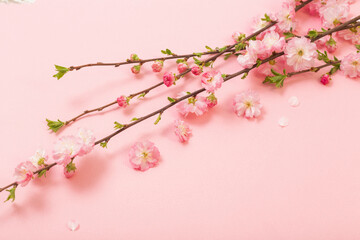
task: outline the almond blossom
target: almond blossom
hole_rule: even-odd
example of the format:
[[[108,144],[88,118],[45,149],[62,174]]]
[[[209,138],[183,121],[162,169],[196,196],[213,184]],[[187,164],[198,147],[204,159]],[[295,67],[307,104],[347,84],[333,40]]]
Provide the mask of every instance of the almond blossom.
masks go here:
[[[194,97],[190,97],[182,101],[177,104],[177,111],[185,117],[190,113],[192,113],[196,115],[197,116],[199,116],[203,114],[208,110],[208,106],[206,102],[206,98],[202,96],[198,96]],[[183,92],[179,94],[178,98],[185,96],[188,93]]]
[[[341,65],[340,67],[344,74],[349,77],[352,78],[360,77],[360,53],[351,53],[344,57],[342,61],[341,60]]]
[[[346,21],[349,15],[350,7],[349,9],[349,4],[347,1],[333,0],[328,0],[326,4],[322,6],[319,10],[319,14],[321,18],[323,26],[327,28],[331,28],[341,23],[342,22]]]
[[[291,0],[286,0],[288,1],[283,2],[282,7],[278,13],[277,11],[276,17],[278,21],[278,23],[277,25],[280,31],[283,32],[289,32],[290,30],[294,30],[296,25],[294,20],[295,16],[295,1]]]
[[[209,71],[202,74],[201,81],[202,86],[209,92],[215,92],[215,90],[219,89],[224,81],[222,76],[220,72],[212,70],[213,71]]]
[[[274,52],[278,53],[283,51],[283,50],[285,46],[285,38],[280,36],[277,32],[273,31],[270,31],[266,33],[262,41],[263,45],[268,56],[267,56],[264,58],[268,57]]]
[[[191,70],[192,73],[197,76],[198,74],[199,76],[202,72],[202,68],[197,65],[196,65],[192,67]]]
[[[154,72],[160,72],[162,70],[163,66],[163,61],[161,60],[156,60],[156,62],[155,60],[151,66],[153,71]]]
[[[300,38],[294,38],[289,41],[286,46],[284,50],[288,65],[293,67],[295,71],[300,71],[312,67],[317,56],[316,49],[316,44],[311,42],[308,38],[302,37]]]
[[[247,118],[254,118],[258,117],[261,113],[262,104],[260,103],[260,99],[259,95],[255,92],[251,90],[241,92],[234,97],[233,106],[234,111],[238,117],[242,117],[243,116]]]
[[[178,64],[177,67],[178,71],[180,74],[186,71],[189,67],[187,63],[186,62],[182,62]]]
[[[174,123],[174,129],[175,135],[179,138],[180,142],[186,142],[188,141],[190,136],[191,136],[192,132],[188,125],[184,121],[177,119]]]
[[[360,27],[356,27],[356,28],[349,29],[337,32],[336,35],[337,36],[345,40],[349,41],[353,44],[360,44]]]
[[[35,166],[29,161],[27,161],[19,164],[15,169],[14,176],[16,180],[17,183],[23,187],[26,186],[33,177],[33,172],[37,170]]]
[[[124,96],[121,96],[117,98],[117,102],[119,106],[120,107],[125,108],[129,105],[129,101],[126,96],[122,95]]]
[[[210,95],[206,97],[206,100],[207,106],[209,109],[214,107],[216,106],[218,102],[216,97],[212,92]]]
[[[166,72],[163,76],[163,81],[165,86],[169,87],[173,85],[175,82],[175,77],[173,73],[171,72]]]
[[[93,132],[90,130],[85,129],[81,128],[80,130],[79,128],[78,136],[81,140],[82,144],[81,148],[78,154],[78,156],[83,156],[87,154],[93,150],[95,142],[95,138]]]
[[[79,137],[71,136],[63,136],[56,142],[53,153],[53,158],[57,164],[66,166],[66,165],[70,163],[71,159],[77,156],[81,150],[83,145],[82,141]]]
[[[145,171],[157,165],[160,160],[160,153],[157,147],[151,142],[147,140],[146,141],[140,142],[135,143],[131,148],[129,154],[129,159],[130,163],[134,169],[142,171]]]
[[[38,149],[32,157],[30,157],[30,161],[37,169],[42,167],[48,159],[48,155],[46,153],[44,149]]]

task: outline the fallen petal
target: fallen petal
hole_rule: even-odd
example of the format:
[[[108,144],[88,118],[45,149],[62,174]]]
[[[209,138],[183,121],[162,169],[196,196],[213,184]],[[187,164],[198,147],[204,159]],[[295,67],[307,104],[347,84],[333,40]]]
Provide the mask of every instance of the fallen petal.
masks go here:
[[[278,123],[281,127],[285,127],[288,126],[289,122],[289,119],[285,117],[281,117],[278,122]]]
[[[75,231],[79,229],[79,223],[73,220],[69,220],[71,221],[68,221],[67,226],[70,231]]]
[[[293,96],[289,98],[288,102],[290,106],[295,107],[299,106],[300,103],[298,98],[295,96]]]

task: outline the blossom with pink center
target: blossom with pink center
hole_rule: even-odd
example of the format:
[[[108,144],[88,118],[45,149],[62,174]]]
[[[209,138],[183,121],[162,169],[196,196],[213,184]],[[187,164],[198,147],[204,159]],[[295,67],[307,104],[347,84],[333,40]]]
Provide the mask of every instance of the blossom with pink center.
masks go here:
[[[142,171],[145,171],[155,166],[159,163],[160,159],[160,153],[157,147],[151,142],[147,140],[146,141],[140,142],[135,143],[131,148],[129,154],[129,159],[130,163],[134,169]]]
[[[44,166],[45,162],[48,160],[48,156],[45,151],[44,149],[38,149],[33,156],[30,157],[30,162],[38,169]]]
[[[256,32],[265,27],[270,23],[264,20],[263,21],[263,17],[258,17],[260,16],[253,18],[253,23],[251,29],[252,32]],[[256,40],[257,39],[261,40],[265,34],[269,31],[276,31],[277,29],[276,25],[262,32],[256,36]],[[270,13],[266,15],[268,15],[272,21],[276,21],[277,19],[275,15],[276,14]]]
[[[87,154],[92,151],[95,143],[95,138],[93,132],[90,130],[80,128],[78,132],[78,136],[81,140],[82,144],[82,146],[78,154],[78,156],[83,156]]]
[[[345,75],[351,78],[353,78],[360,77],[360,53],[351,53],[344,57],[341,63],[340,69],[342,70]]]
[[[260,99],[259,95],[255,92],[251,90],[247,90],[249,91],[244,91],[236,95],[233,102],[233,107],[234,111],[238,117],[245,116],[243,117],[250,118],[254,118],[258,117],[261,113],[262,104],[260,103]]]
[[[350,7],[349,8],[349,3],[345,1],[333,0],[328,0],[326,4],[322,6],[319,10],[319,14],[321,18],[323,26],[327,28],[332,28],[337,25],[338,25],[342,22],[346,21],[349,15]]]
[[[165,85],[165,86],[169,87],[173,85],[175,82],[175,77],[173,73],[171,72],[165,72],[165,74],[163,76],[163,81]]]
[[[140,72],[141,66],[140,65],[136,65],[131,68],[132,73],[137,74],[141,73]]]
[[[197,116],[199,116],[205,113],[208,109],[207,103],[206,102],[206,98],[202,96],[197,96],[195,97],[190,97],[182,101],[177,104],[177,109],[180,114],[181,114],[185,117],[190,113],[192,113],[196,115]],[[185,96],[188,93],[183,92],[179,94],[178,98]]]
[[[316,44],[311,42],[308,38],[303,37],[299,38],[294,38],[289,41],[286,46],[284,51],[287,61],[288,66],[292,66],[295,71],[300,71],[312,67],[317,56],[316,48]]]
[[[175,127],[174,131],[176,136],[179,138],[180,142],[187,142],[192,134],[192,132],[188,125],[184,121],[180,120],[176,120],[174,123],[174,127]]]
[[[66,166],[66,165],[70,163],[71,159],[77,156],[81,150],[83,145],[82,141],[79,137],[71,136],[66,136],[62,137],[56,142],[53,153],[53,158],[57,164]]]
[[[331,78],[329,74],[323,74],[321,77],[320,82],[324,85],[326,85],[330,83]]]
[[[14,176],[17,183],[23,187],[26,186],[33,177],[34,173],[32,173],[38,169],[29,161],[27,161],[19,164],[15,169]]]
[[[181,62],[179,63],[178,63],[177,67],[178,71],[180,74],[186,71],[189,67],[187,63],[185,62]]]
[[[243,55],[239,55],[237,59],[241,67],[245,68],[249,68],[256,64],[258,57],[262,59],[266,58],[268,56],[268,52],[266,50],[262,41],[258,40],[250,40],[248,46],[246,46],[246,53]]]
[[[209,71],[202,74],[201,81],[202,86],[209,92],[215,92],[215,90],[219,89],[224,81],[220,72],[212,70],[213,71]]]
[[[129,101],[127,97],[123,95],[117,98],[117,102],[119,106],[119,107],[123,107],[124,108],[128,106],[129,105]]]
[[[162,70],[163,66],[163,61],[161,60],[156,60],[156,62],[155,60],[151,66],[153,71],[154,72],[160,72]]]
[[[257,59],[257,55],[253,55],[248,52],[247,52],[243,55],[239,55],[237,59],[238,62],[242,68],[249,68],[253,66],[256,63]]]
[[[278,22],[277,26],[281,32],[289,32],[291,29],[294,30],[296,26],[294,19],[295,17],[295,1],[291,0],[286,0],[288,1],[283,2],[282,7],[280,10],[276,15]]]
[[[349,29],[340,31],[336,33],[336,37],[337,36],[345,40],[349,41],[353,44],[360,44],[360,27],[356,27],[356,28]]]
[[[206,97],[206,102],[209,109],[214,107],[216,106],[218,102],[216,97],[212,92],[210,95]]]
[[[196,76],[201,74],[203,70],[202,69],[202,68],[197,65],[196,65],[191,68],[191,72],[195,75],[196,75]]]
[[[280,36],[277,32],[273,31],[269,31],[271,32],[266,33],[262,41],[264,49],[265,47],[266,57],[268,57],[274,52],[278,53],[283,51],[284,48],[286,43],[284,37],[280,37]]]

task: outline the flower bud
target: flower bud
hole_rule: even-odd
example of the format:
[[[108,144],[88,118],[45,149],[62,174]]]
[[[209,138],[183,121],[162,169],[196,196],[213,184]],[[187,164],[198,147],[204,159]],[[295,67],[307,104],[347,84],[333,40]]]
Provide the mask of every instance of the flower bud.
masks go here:
[[[151,67],[152,67],[153,72],[160,72],[162,70],[163,66],[163,61],[161,60],[158,60],[154,61]]]
[[[191,68],[191,72],[195,75],[200,75],[202,72],[202,68],[197,65],[196,65]]]

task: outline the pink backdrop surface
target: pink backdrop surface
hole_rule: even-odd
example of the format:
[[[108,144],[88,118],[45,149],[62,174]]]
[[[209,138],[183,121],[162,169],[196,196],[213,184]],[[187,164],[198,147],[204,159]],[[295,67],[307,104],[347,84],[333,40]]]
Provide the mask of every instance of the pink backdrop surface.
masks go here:
[[[72,179],[65,179],[60,168],[54,168],[45,179],[34,180],[25,188],[18,187],[15,203],[0,204],[0,239],[182,239],[277,239],[310,239],[360,239],[360,173],[359,122],[360,82],[337,74],[330,86],[322,86],[318,81],[320,73],[301,75],[288,81],[282,90],[261,84],[261,79],[252,74],[244,80],[237,78],[227,83],[218,91],[219,105],[205,116],[187,119],[194,133],[188,144],[180,144],[172,132],[172,123],[179,116],[174,109],[164,113],[162,121],[154,127],[152,118],[110,140],[107,150],[97,147],[92,153],[78,161],[78,171]],[[54,142],[59,136],[75,133],[79,127],[91,128],[99,139],[113,131],[113,121],[124,122],[158,108],[167,103],[167,96],[173,96],[181,90],[190,91],[200,88],[199,80],[189,76],[171,89],[159,88],[125,110],[114,108],[83,119],[57,134],[49,134],[44,118],[67,120],[85,109],[99,106],[112,101],[119,95],[128,94],[161,81],[161,74],[152,74],[149,65],[145,65],[142,74],[136,77],[130,73],[129,66],[117,68],[99,67],[68,73],[60,82],[51,77],[55,73],[53,64],[68,66],[100,61],[121,61],[135,51],[142,58],[161,55],[160,50],[169,48],[178,54],[204,50],[204,46],[222,46],[231,42],[231,34],[237,30],[249,33],[251,18],[267,11],[279,9],[281,1],[254,0],[250,1],[224,0],[220,1],[116,0],[89,1],[81,0],[38,0],[34,5],[0,5],[0,80],[1,186],[11,182],[14,167],[20,162],[28,159],[39,146],[51,151]],[[155,142],[162,154],[161,165],[146,172],[134,171],[128,162],[128,150],[133,143],[145,139]],[[265,109],[262,117],[254,122],[236,117],[232,110],[232,97],[246,88],[258,91]],[[216,62],[215,67],[225,73],[232,73],[240,69],[233,57],[225,65],[223,61]],[[71,218],[80,222],[80,230],[73,232],[68,231],[65,225]],[[287,102],[290,96],[297,96],[302,104],[297,108],[291,108]],[[276,122],[282,116],[289,117],[289,127],[280,128]],[[317,22],[303,12],[298,17],[306,25]],[[338,51],[340,56],[349,50],[350,44],[344,44],[344,48]],[[360,3],[351,7],[354,15],[360,12]],[[0,200],[5,200],[7,194],[1,193]],[[173,68],[175,64],[166,64],[167,69]]]

